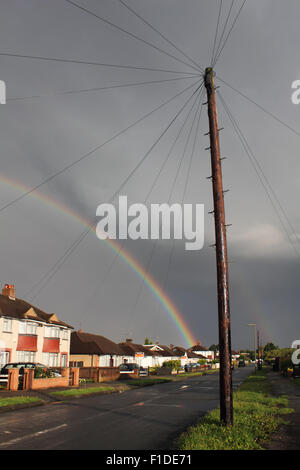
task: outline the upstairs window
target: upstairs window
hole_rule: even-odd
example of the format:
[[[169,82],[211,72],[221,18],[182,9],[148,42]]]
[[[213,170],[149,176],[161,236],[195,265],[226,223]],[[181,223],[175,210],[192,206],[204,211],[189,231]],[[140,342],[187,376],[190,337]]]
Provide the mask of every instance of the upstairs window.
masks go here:
[[[54,327],[46,326],[45,329],[45,337],[50,338],[60,338],[60,329],[58,327]]]
[[[28,322],[20,322],[19,331],[20,334],[35,335],[37,334],[37,325],[36,323]]]
[[[66,340],[68,340],[68,331],[67,329],[63,329],[62,332],[62,338]]]
[[[12,332],[12,319],[4,318],[3,319],[3,332],[7,332],[8,333]]]

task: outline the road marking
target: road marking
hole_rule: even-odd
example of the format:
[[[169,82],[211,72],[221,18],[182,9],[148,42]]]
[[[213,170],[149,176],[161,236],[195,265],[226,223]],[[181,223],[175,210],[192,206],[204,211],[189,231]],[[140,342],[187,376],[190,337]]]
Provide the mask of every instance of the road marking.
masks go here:
[[[143,406],[156,407],[171,407],[182,408],[185,406],[181,404],[158,404],[160,403],[156,404],[151,403],[147,404],[147,403]]]
[[[34,438],[47,433],[55,431],[68,426],[67,424],[63,424],[58,426],[40,431],[27,435],[8,441],[1,443],[0,442],[0,447],[3,447],[11,445],[19,442],[23,440],[30,439]]]
[[[184,385],[179,388],[181,389],[185,389],[189,387],[189,385]]]

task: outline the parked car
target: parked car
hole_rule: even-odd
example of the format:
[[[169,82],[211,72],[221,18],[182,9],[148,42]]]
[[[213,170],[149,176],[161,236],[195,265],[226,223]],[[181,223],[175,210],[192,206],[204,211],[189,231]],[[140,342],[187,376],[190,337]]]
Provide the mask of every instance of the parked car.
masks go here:
[[[134,370],[138,370],[140,376],[148,376],[148,369],[142,367],[136,363],[124,363],[119,366],[120,372],[120,373],[124,374],[128,373],[133,373]]]
[[[246,360],[243,359],[239,360],[238,367],[245,367],[246,363],[245,365],[245,361]]]
[[[126,372],[131,372],[137,369],[140,370],[140,366],[138,364],[134,363],[124,363],[119,366],[121,372],[122,371]]]

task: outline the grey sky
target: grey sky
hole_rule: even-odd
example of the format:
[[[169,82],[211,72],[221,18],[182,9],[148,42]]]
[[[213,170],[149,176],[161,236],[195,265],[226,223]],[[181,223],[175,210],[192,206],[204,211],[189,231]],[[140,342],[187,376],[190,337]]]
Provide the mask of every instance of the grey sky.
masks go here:
[[[61,168],[75,160],[192,83],[190,79],[137,87],[64,95],[59,92],[126,83],[180,77],[172,74],[106,68],[89,65],[59,63],[0,56],[0,79],[6,81],[8,99],[37,95],[51,95],[44,98],[10,101],[0,107],[1,151],[1,177],[16,180],[27,186],[34,186]],[[247,323],[256,321],[265,342],[271,340],[285,347],[299,337],[299,261],[282,231],[279,221],[219,102],[219,122],[224,129],[221,139],[223,154],[228,157],[224,165],[224,185],[231,190],[226,196],[226,221],[233,224],[229,232],[232,327],[233,347],[251,347],[252,339]],[[170,318],[145,286],[134,309],[141,282],[122,260],[117,261],[105,284],[101,282],[114,256],[112,250],[91,233],[35,300],[36,304],[47,311],[56,313],[76,328],[98,332],[118,342],[130,334],[138,342],[149,336],[164,343],[183,344],[183,339]],[[248,0],[216,66],[216,74],[256,101],[300,132],[300,107],[291,103],[291,82],[300,78],[299,47],[300,6],[298,0]],[[2,0],[0,4],[0,52],[55,57],[194,72],[187,67],[114,29],[62,0]],[[1,213],[1,282],[15,283],[18,297],[22,297],[46,272],[85,228],[77,220],[31,195]],[[42,193],[65,205],[85,219],[93,219],[98,203],[108,201],[118,186],[149,148],[189,96],[188,92],[41,189]],[[246,136],[253,151],[299,234],[300,228],[298,204],[300,170],[298,137],[221,83],[222,94]],[[213,218],[207,214],[205,248],[197,253],[186,252],[182,243],[177,243],[166,290],[182,312],[194,335],[207,345],[217,341],[217,311],[214,249],[208,247],[214,240]],[[209,65],[219,6],[219,0],[127,0],[129,4],[186,52],[204,68]],[[204,203],[207,212],[212,209],[209,154],[203,150],[208,146],[206,108],[201,119],[201,130],[185,201]],[[77,0],[85,7],[175,55],[186,60],[115,0]],[[131,201],[142,202],[183,121],[181,116],[123,191]],[[184,145],[182,139],[160,178],[150,201],[166,202]],[[150,269],[152,275],[163,285],[172,242],[159,242]],[[153,242],[127,242],[126,247],[143,265],[147,265]],[[21,194],[21,190],[0,180],[1,206]],[[175,203],[181,200],[189,155],[188,151],[173,197]],[[232,1],[225,0],[222,22]],[[234,12],[243,3],[238,0]]]

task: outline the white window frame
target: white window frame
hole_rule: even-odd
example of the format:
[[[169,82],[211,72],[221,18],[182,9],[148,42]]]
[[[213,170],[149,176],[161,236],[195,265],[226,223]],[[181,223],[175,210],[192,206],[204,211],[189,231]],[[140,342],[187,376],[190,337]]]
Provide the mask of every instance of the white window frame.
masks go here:
[[[61,356],[61,367],[67,367],[68,357],[69,356],[65,353],[62,353]]]
[[[36,361],[36,352],[30,351],[17,351],[17,362],[31,362],[35,363]]]
[[[12,331],[12,319],[10,318],[3,318],[3,326],[2,331],[5,333],[11,333]]]
[[[62,339],[67,340],[69,339],[68,330],[66,329],[62,329]]]
[[[1,351],[0,352],[0,366],[1,368],[8,363],[9,363],[10,355],[9,351],[3,350]]]
[[[45,337],[48,338],[60,339],[60,329],[59,327],[51,326],[47,326],[49,325],[45,326]]]
[[[53,353],[45,352],[47,353],[43,353],[43,362],[46,366],[51,367],[59,367],[59,362],[58,364],[59,358],[59,354],[57,353]]]
[[[20,334],[36,336],[37,334],[37,330],[38,324],[33,322],[27,322],[21,321],[19,325],[19,332]]]

